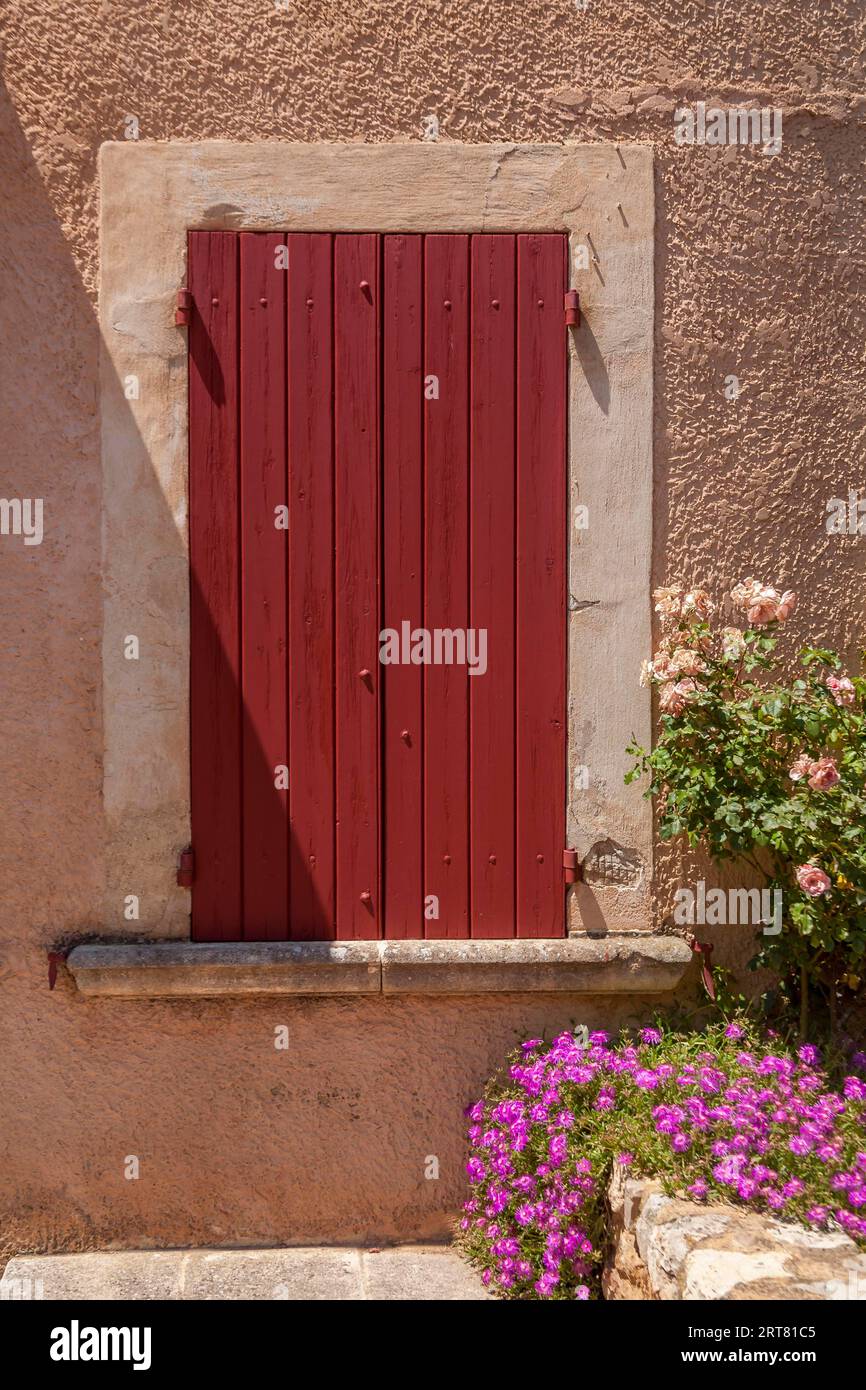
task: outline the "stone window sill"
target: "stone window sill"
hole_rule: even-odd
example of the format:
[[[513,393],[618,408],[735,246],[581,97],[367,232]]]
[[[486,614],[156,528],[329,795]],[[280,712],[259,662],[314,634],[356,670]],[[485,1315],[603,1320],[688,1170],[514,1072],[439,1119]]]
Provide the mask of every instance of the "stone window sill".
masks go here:
[[[80,992],[87,996],[115,996],[144,998],[243,995],[302,995],[315,996],[421,994],[456,995],[496,993],[653,994],[671,992],[682,979],[692,954],[683,939],[637,934],[591,938],[484,940],[422,940],[224,943],[158,942],[77,945],[66,962]]]

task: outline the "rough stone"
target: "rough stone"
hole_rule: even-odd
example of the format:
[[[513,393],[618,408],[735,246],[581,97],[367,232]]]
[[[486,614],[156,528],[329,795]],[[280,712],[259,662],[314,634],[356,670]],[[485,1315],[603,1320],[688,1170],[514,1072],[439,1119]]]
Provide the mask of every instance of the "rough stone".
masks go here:
[[[668,992],[682,979],[691,954],[682,939],[644,936],[593,939],[576,937],[561,940],[457,941],[394,941],[383,944],[383,993],[569,992],[584,994]]]
[[[200,996],[264,994],[352,995],[379,992],[381,969],[377,942],[297,942],[195,943],[185,942],[92,944],[75,947],[66,962],[79,990],[85,995],[115,995],[133,997]]]
[[[541,993],[664,993],[676,987],[690,961],[690,951],[680,938],[645,937],[443,941],[196,943],[125,943],[81,945],[73,949],[66,962],[80,992],[89,996],[147,997],[295,994],[303,995]]]
[[[629,1177],[626,1168],[616,1165],[608,1195],[611,1218],[612,1251],[603,1274],[604,1294],[608,1300],[809,1300],[866,1299],[866,1257],[843,1232],[814,1232],[727,1204],[700,1205],[682,1198],[665,1196],[654,1180]]]

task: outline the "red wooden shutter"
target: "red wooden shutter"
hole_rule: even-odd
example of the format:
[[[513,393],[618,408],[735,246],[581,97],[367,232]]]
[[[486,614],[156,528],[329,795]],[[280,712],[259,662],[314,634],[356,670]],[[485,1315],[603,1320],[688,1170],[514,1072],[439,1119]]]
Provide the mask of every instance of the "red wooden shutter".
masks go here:
[[[191,802],[194,854],[193,935],[201,939],[560,936],[564,925],[566,430],[565,238],[561,236],[194,233],[189,235],[190,365]],[[403,643],[419,632],[485,630],[487,670],[473,676],[467,664],[379,664],[381,630],[394,629]]]

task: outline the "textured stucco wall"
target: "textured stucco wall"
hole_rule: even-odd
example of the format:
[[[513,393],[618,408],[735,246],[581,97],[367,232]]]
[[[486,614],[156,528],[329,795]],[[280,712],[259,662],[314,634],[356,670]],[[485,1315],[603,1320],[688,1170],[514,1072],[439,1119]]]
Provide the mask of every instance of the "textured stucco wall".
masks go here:
[[[0,538],[4,734],[0,743],[2,978],[0,1124],[4,1242],[12,1249],[412,1236],[437,1232],[459,1189],[457,1112],[513,1037],[576,1021],[566,1002],[547,999],[425,1002],[133,1004],[81,1000],[65,977],[49,995],[39,946],[98,927],[105,876],[101,798],[100,467],[97,410],[97,149],[136,115],[143,139],[401,141],[420,138],[422,118],[437,114],[445,141],[637,140],[655,145],[657,225],[655,455],[655,573],[721,587],[751,572],[802,590],[797,632],[853,650],[864,633],[863,539],[825,536],[824,502],[863,482],[865,335],[859,288],[866,263],[863,162],[866,16],[858,3],[701,3],[546,0],[359,4],[238,0],[207,4],[10,0],[4,10],[6,99],[0,133],[3,495],[45,498],[46,536],[40,548]],[[779,155],[673,146],[672,109],[695,101],[781,106],[785,142]],[[744,391],[731,403],[721,389],[727,373],[739,374]],[[123,1181],[124,1155],[140,1155],[142,1179]],[[290,1052],[273,1051],[273,1026],[289,1024]],[[423,1180],[425,1155],[439,1155],[443,1178]],[[664,854],[659,884],[670,883],[679,866]],[[633,671],[598,671],[598,681],[634,680]],[[586,1023],[616,1020],[602,1000]]]

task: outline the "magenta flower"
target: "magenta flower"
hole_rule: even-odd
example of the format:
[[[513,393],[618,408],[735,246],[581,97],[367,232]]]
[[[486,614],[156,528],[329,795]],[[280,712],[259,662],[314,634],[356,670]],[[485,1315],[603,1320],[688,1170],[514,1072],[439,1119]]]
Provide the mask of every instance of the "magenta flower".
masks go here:
[[[662,1176],[675,1177],[692,1200],[703,1202],[721,1189],[733,1200],[781,1214],[793,1203],[798,1218],[820,1230],[832,1220],[857,1241],[866,1242],[866,1076],[849,1074],[837,1093],[822,1070],[819,1049],[806,1043],[793,1056],[777,1041],[778,1052],[734,1051],[746,1029],[730,1022],[708,1036],[720,1039],[719,1048],[689,1049],[688,1064],[675,1036],[642,1028],[641,1046],[658,1046],[676,1060],[645,1066],[640,1048],[627,1043],[602,1044],[601,1033],[581,1052],[568,1032],[543,1045],[539,1039],[508,1065],[502,1085],[488,1088],[488,1098],[466,1109],[470,1156],[465,1170],[476,1196],[465,1204],[456,1224],[459,1237],[495,1289],[504,1296],[586,1298],[594,1296],[599,1257],[585,1231],[595,1228],[606,1193],[611,1154],[626,1168],[638,1163],[634,1153],[617,1148],[627,1135],[642,1145],[658,1134],[669,1140],[663,1148],[639,1149],[642,1165],[654,1154]],[[617,1086],[616,1077],[630,1078],[635,1086]]]
[[[634,1081],[636,1085],[642,1089],[649,1090],[653,1090],[657,1088],[660,1083],[660,1079],[655,1072],[647,1069],[640,1069],[634,1075]]]

